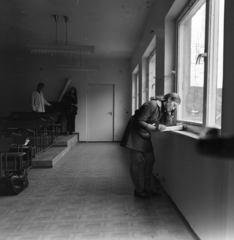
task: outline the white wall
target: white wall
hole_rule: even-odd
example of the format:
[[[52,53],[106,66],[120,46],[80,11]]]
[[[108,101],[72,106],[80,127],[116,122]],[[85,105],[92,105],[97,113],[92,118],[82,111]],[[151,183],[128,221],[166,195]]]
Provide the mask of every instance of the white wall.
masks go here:
[[[224,75],[223,96],[222,105],[223,103],[222,120],[222,134],[234,135],[234,83],[233,79],[234,73],[233,63],[234,59],[234,44],[233,46],[234,38],[233,28],[234,22],[234,17],[233,13],[234,7],[234,2],[231,0],[225,0],[225,16],[224,39]],[[225,174],[227,177],[227,184],[225,185],[227,196],[225,208],[226,218],[226,239],[230,240],[234,239],[234,178],[234,163],[233,159],[225,162]]]
[[[1,66],[0,93],[0,111],[7,117],[11,111],[31,111],[29,104],[31,92],[36,89],[37,83],[42,82],[45,84],[44,95],[47,101],[57,101],[68,79],[72,79],[69,87],[73,86],[77,88],[78,98],[78,114],[76,118],[76,131],[79,132],[80,141],[86,141],[86,87],[88,83],[107,83],[115,85],[115,112],[114,141],[120,141],[127,122],[131,114],[131,100],[128,99],[131,94],[131,84],[130,59],[95,59],[89,55],[85,56],[84,63],[87,62],[91,65],[100,65],[100,70],[96,72],[61,71],[55,69],[56,66],[73,65],[73,60],[72,55],[53,55],[31,54],[27,48],[20,51],[13,49],[0,55]],[[76,66],[79,62],[78,56],[74,64]]]
[[[79,134],[80,141],[86,141],[86,125],[87,121],[86,116],[86,99],[87,85],[91,83],[106,84],[115,84],[115,97],[114,101],[115,103],[114,110],[115,108],[114,117],[114,141],[121,141],[122,137],[126,124],[128,120],[131,115],[131,107],[129,99],[129,96],[131,96],[131,83],[130,64],[130,60],[98,60],[101,67],[99,72],[81,72],[73,81],[74,86],[78,89],[79,107],[78,114],[76,118],[76,130]]]
[[[159,174],[163,187],[175,203],[188,222],[200,239],[205,240],[225,240],[226,228],[226,215],[225,210],[227,210],[227,191],[226,166],[227,160],[224,161],[222,158],[216,158],[209,156],[202,155],[198,152],[197,147],[198,139],[174,133],[154,133],[152,139],[154,147],[156,162],[154,171]]]
[[[156,85],[157,83],[156,92],[158,96],[164,93],[164,89],[165,63],[165,18],[174,1],[175,0],[170,0],[166,1],[162,0],[157,0],[159,1],[155,1],[154,5],[151,11],[143,33],[136,49],[133,56],[131,64],[131,70],[133,71],[138,64],[141,63],[142,58],[153,38],[155,38],[156,44]]]

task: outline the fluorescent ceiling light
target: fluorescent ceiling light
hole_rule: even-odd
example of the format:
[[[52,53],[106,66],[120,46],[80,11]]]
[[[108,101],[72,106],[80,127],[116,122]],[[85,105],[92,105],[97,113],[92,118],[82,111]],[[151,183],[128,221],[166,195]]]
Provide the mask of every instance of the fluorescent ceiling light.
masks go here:
[[[58,70],[62,70],[77,71],[99,71],[99,66],[85,65],[81,65],[77,66],[67,66],[59,67],[55,68]]]
[[[86,46],[78,45],[74,46],[68,45],[51,45],[33,44],[29,44],[28,46],[31,52],[32,53],[55,54],[70,54],[89,53],[93,53],[95,48],[95,46]]]

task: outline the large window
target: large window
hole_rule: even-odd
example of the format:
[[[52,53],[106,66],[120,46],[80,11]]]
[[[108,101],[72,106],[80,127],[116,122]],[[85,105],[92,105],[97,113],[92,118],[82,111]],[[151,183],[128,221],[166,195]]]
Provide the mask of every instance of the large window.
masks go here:
[[[132,85],[132,114],[134,114],[136,109],[140,108],[139,107],[139,72],[137,69],[137,72],[133,74]]]
[[[177,120],[178,120],[208,127],[214,127],[221,128],[222,93],[223,73],[223,35],[224,13],[224,0],[193,0],[180,17],[177,24],[178,40],[177,80],[177,90],[181,97],[182,101],[181,106],[178,110]]]
[[[148,98],[153,97],[151,96],[155,96],[156,86],[155,77],[156,79],[156,51],[154,50],[151,54],[148,59]]]

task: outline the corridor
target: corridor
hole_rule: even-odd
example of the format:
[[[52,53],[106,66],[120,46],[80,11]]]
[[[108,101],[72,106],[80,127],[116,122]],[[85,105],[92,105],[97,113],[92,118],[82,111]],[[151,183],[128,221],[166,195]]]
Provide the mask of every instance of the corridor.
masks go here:
[[[119,143],[79,143],[74,147],[53,168],[47,169],[31,169],[29,172],[29,187],[17,196],[0,196],[0,240],[67,240],[106,239],[110,240],[115,239],[122,239],[126,240],[131,239],[147,240],[151,239],[164,240],[192,240],[196,239],[190,231],[177,212],[164,192],[161,190],[162,196],[148,200],[136,199],[133,195],[133,186],[129,174],[129,158],[127,150],[119,146]]]

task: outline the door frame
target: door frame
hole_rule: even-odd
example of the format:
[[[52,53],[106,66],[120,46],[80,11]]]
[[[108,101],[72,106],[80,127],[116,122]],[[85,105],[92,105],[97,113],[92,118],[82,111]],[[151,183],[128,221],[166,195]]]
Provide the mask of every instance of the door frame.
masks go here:
[[[113,108],[112,125],[112,142],[114,142],[114,136],[115,130],[114,132],[115,127],[114,129],[115,119],[115,84],[107,83],[87,83],[86,86],[86,140],[87,144],[89,142],[96,142],[94,141],[89,141],[88,138],[88,86],[91,85],[108,85],[112,86],[113,96]],[[100,142],[111,142],[109,141],[97,141]]]

